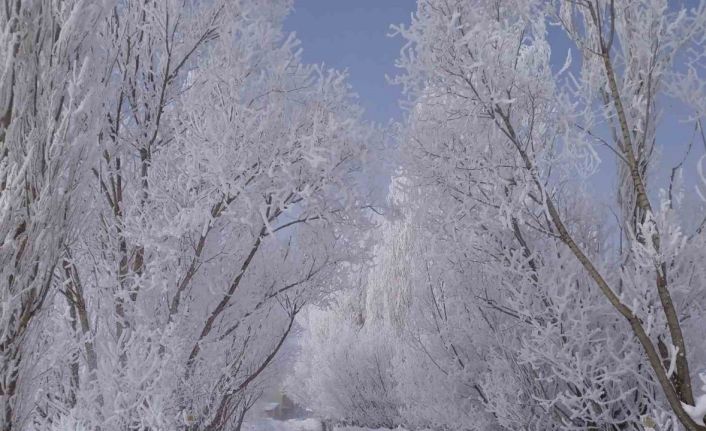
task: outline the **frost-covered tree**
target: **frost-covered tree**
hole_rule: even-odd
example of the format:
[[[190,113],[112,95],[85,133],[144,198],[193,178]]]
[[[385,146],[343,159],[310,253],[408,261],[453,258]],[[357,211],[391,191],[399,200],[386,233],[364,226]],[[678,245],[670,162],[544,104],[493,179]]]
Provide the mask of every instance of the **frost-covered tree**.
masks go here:
[[[423,229],[410,212],[409,180],[395,178],[389,197],[398,214],[388,219],[381,219],[375,235],[378,239],[372,266],[361,269],[364,275],[351,281],[354,287],[339,295],[333,304],[309,310],[302,322],[305,329],[300,339],[301,352],[289,388],[318,414],[333,422],[371,427],[422,429],[489,429],[492,424],[476,396],[481,389],[478,369],[484,349],[485,327],[477,328],[481,317],[477,315],[473,297],[466,295],[463,286],[454,283],[464,279],[446,262],[450,255],[441,250],[444,245]]]
[[[392,362],[397,344],[395,338],[386,321],[372,316],[364,301],[366,289],[351,289],[336,297],[334,301],[325,307],[308,309],[301,320],[304,330],[300,337],[300,351],[295,366],[294,374],[288,381],[287,390],[302,403],[310,408],[321,418],[334,423],[374,428],[393,428],[403,423],[400,412],[392,366]]]
[[[2,10],[4,67],[0,89],[2,169],[2,371],[3,429],[44,429],[72,424],[89,429],[239,429],[245,415],[259,397],[268,372],[302,307],[337,288],[344,264],[359,261],[366,243],[356,236],[364,221],[356,180],[372,130],[360,122],[360,110],[352,103],[344,75],[301,63],[295,38],[285,37],[280,29],[291,2],[221,1],[112,1],[10,1]]]
[[[402,408],[403,396],[399,391],[394,369],[394,360],[400,347],[400,337],[408,309],[407,278],[412,258],[408,245],[410,236],[401,221],[376,217],[375,221],[380,224],[371,231],[371,236],[378,238],[371,264],[348,267],[348,278],[343,281],[344,289],[323,303],[306,310],[299,320],[303,329],[298,337],[299,349],[293,372],[286,385],[288,392],[326,421],[342,425],[376,428],[393,428],[408,423]]]
[[[460,274],[474,267],[467,293],[476,297],[496,345],[486,360],[484,395],[478,395],[500,426],[510,429],[638,429],[643,428],[703,430],[702,395],[692,387],[698,380],[695,370],[704,369],[704,352],[698,334],[703,325],[704,235],[700,219],[694,224],[694,181],[662,183],[663,193],[648,182],[655,172],[669,170],[658,156],[670,149],[659,129],[678,126],[684,120],[698,131],[705,112],[695,100],[703,98],[705,6],[689,9],[662,1],[490,1],[473,3],[458,1],[420,2],[411,26],[397,29],[408,43],[398,64],[406,73],[398,78],[413,101],[408,126],[404,136],[410,178],[440,200],[425,199],[420,209],[427,212],[428,225],[447,246]],[[616,160],[614,204],[586,190],[595,174],[611,175],[598,156],[607,153]],[[573,43],[570,54],[580,58],[580,66],[551,67],[550,57],[559,36]],[[696,150],[686,141],[684,161],[673,169],[672,180],[695,169]],[[663,118],[670,100],[689,111],[683,119]],[[549,38],[558,29],[562,35]]]
[[[82,209],[76,195],[94,151],[92,147],[99,128],[95,107],[101,97],[102,86],[97,64],[106,60],[92,37],[92,22],[100,18],[103,11],[102,2],[68,1],[6,1],[0,8],[0,108],[0,430],[15,429],[15,420],[19,417],[18,406],[32,402],[31,394],[26,390],[33,385],[33,368],[37,360],[34,338],[35,323],[44,314],[43,309],[52,299],[53,276],[59,269],[58,260],[63,251],[66,239],[81,216]]]

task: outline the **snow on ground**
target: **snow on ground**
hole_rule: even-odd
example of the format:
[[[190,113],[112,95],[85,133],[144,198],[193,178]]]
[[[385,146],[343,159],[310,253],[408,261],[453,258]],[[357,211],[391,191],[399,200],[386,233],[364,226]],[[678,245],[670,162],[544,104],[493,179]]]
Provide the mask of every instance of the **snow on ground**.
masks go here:
[[[379,429],[364,428],[356,427],[337,427],[336,426],[335,431],[391,431],[388,429],[381,428]],[[393,431],[406,431],[405,429],[401,428],[397,428]]]
[[[322,427],[320,421],[313,419],[294,419],[285,421],[281,421],[270,419],[261,419],[250,423],[244,424],[243,429],[246,431],[321,431]]]
[[[322,431],[320,420],[308,418],[310,419],[294,419],[285,421],[281,421],[270,419],[260,419],[243,425],[243,431]],[[351,427],[336,427],[334,431],[390,431],[381,429],[375,430],[367,428]],[[401,428],[395,431],[406,431]]]

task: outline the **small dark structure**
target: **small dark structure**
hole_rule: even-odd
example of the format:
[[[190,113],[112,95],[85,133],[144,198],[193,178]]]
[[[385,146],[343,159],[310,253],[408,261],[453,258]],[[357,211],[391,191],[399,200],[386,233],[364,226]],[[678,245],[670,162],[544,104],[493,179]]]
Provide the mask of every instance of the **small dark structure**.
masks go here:
[[[265,410],[266,414],[273,419],[283,421],[291,419],[299,419],[311,417],[311,412],[298,405],[284,393],[282,393],[280,399],[269,408]]]

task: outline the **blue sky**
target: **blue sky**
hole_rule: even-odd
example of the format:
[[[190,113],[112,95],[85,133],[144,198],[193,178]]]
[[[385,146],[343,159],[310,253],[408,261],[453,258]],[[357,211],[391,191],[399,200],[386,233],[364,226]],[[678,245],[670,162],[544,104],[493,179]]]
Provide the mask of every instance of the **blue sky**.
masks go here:
[[[390,24],[410,23],[410,15],[416,8],[416,0],[295,0],[294,9],[284,23],[285,31],[294,31],[302,43],[304,63],[323,63],[328,66],[349,72],[349,81],[354,90],[360,97],[359,102],[365,109],[367,119],[386,124],[390,118],[397,120],[401,118],[401,111],[399,107],[400,87],[387,84],[384,74],[393,75],[397,73],[394,63],[404,42],[400,37],[391,38],[386,36],[390,31]]]
[[[302,45],[304,62],[323,64],[349,73],[349,82],[366,112],[366,119],[385,125],[390,120],[400,120],[403,114],[399,104],[401,88],[388,83],[384,75],[394,76],[399,71],[393,66],[403,44],[402,37],[388,37],[391,24],[410,24],[410,16],[416,9],[416,0],[294,0],[294,9],[286,19],[284,25],[285,32],[295,32]],[[684,106],[663,105],[666,114],[658,133],[662,151],[663,162],[654,179],[653,193],[666,186],[670,170],[682,157],[693,132],[693,125],[680,124],[679,117],[685,114]],[[606,149],[598,148],[602,161],[600,173],[591,178],[589,187],[599,193],[611,188],[615,172],[614,158]],[[551,61],[557,71],[563,65],[568,49],[573,46],[558,29],[550,27],[548,36],[553,48]],[[693,178],[695,174],[695,162],[699,158],[693,153],[686,165],[686,178]],[[685,4],[689,7],[695,7],[700,0],[673,0],[675,5]],[[578,71],[578,55],[574,52],[573,70]],[[703,154],[703,150],[696,141],[696,154]]]

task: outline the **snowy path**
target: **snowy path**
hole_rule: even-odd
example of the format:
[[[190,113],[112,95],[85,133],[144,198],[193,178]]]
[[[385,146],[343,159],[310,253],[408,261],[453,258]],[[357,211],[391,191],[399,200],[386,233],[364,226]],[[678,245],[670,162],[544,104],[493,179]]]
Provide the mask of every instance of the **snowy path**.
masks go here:
[[[286,421],[279,421],[271,419],[260,419],[243,425],[243,431],[321,431],[322,429],[321,423],[316,419],[294,419]],[[335,431],[390,431],[388,430],[374,430],[365,428],[351,427],[346,427],[342,428],[335,428]],[[396,431],[404,431],[406,430],[400,429]]]
[[[245,431],[321,431],[322,429],[320,422],[315,419],[294,419],[286,421],[279,421],[271,419],[261,419],[248,424],[243,427]]]

